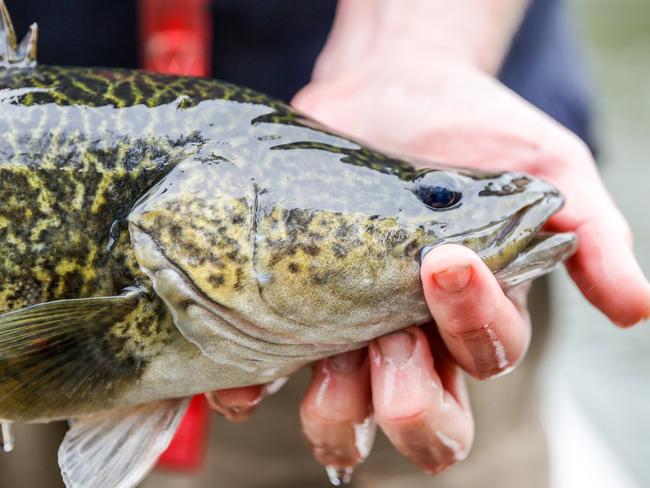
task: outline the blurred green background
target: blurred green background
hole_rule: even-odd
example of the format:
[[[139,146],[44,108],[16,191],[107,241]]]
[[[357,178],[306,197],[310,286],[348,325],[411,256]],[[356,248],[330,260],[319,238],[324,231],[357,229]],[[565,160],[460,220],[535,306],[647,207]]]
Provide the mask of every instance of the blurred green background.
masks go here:
[[[602,151],[600,160],[603,177],[619,206],[630,222],[635,236],[635,249],[646,276],[650,276],[650,0],[572,0],[574,16],[581,31],[595,82],[598,126]],[[582,299],[565,274],[557,273],[553,281],[555,337],[554,349],[547,359],[548,372],[566,381],[580,408],[639,486],[650,486],[650,340],[650,322],[629,330],[619,331]]]

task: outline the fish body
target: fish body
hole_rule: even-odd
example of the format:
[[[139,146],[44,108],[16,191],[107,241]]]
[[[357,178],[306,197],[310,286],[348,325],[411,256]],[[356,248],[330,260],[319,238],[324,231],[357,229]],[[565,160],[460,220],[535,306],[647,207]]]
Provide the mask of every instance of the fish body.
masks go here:
[[[285,105],[249,90],[213,80],[178,78],[134,71],[46,67],[0,70],[0,255],[2,259],[1,314],[56,301],[116,296],[137,289],[133,310],[95,334],[92,354],[86,341],[68,341],[69,374],[31,379],[29,388],[13,380],[15,366],[9,357],[0,357],[0,373],[11,376],[0,383],[0,416],[17,420],[68,418],[115,406],[273,380],[316,358],[357,346],[371,337],[413,322],[413,314],[407,313],[398,325],[375,324],[376,333],[359,335],[351,326],[374,319],[367,314],[395,294],[392,286],[370,295],[363,290],[380,285],[382,272],[409,276],[401,285],[416,305],[418,323],[428,315],[417,282],[417,253],[424,243],[425,232],[397,219],[396,195],[404,192],[403,183],[414,177],[416,169],[310,125]],[[166,306],[134,252],[134,232],[137,239],[164,243],[169,268],[195,273],[191,285],[222,311],[220,318],[243,325],[235,341],[227,330],[197,347],[180,334],[171,317],[176,305]],[[39,347],[39,369],[50,356],[46,339]],[[35,398],[51,398],[64,390],[66,397],[37,405]],[[92,370],[86,378],[76,373],[79,361]],[[410,204],[422,218],[426,212],[417,201]],[[331,329],[332,312],[338,315],[341,327]],[[352,288],[349,274],[363,273]],[[397,268],[380,263],[393,257]],[[384,242],[372,239],[372,232],[385,237]],[[60,339],[52,345],[61,357]],[[145,250],[143,264],[152,267]],[[209,360],[200,348],[213,351]]]
[[[0,314],[42,304],[80,299],[130,296],[126,310],[93,333],[93,342],[47,339],[39,345],[37,369],[63,356],[61,341],[66,344],[70,371],[55,378],[35,376],[29,386],[17,384],[12,377],[0,382],[0,416],[20,420],[67,418],[119,406],[274,380],[317,358],[360,347],[371,338],[430,319],[419,282],[419,254],[424,247],[454,241],[476,249],[496,273],[513,260],[562,200],[551,186],[528,176],[507,173],[490,175],[446,170],[420,170],[405,161],[386,156],[326,130],[277,101],[247,89],[213,80],[175,77],[134,71],[40,66],[27,69],[0,70],[0,245],[2,280]],[[426,203],[427,192],[448,185],[462,196],[449,208],[435,209]],[[11,357],[0,357],[0,374],[14,375]],[[495,242],[495,234],[513,231],[512,243]],[[76,375],[76,365],[84,360],[90,371],[87,377]],[[31,400],[52,397],[46,408]],[[532,223],[525,229],[519,220],[528,214]]]
[[[19,422],[78,418],[60,453],[68,486],[87,486],[88,467],[107,463],[88,461],[74,449],[78,440],[109,431],[125,417],[135,426],[146,419],[151,452],[157,452],[177,423],[182,404],[175,400],[208,390],[272,382],[317,359],[357,348],[380,335],[431,320],[420,284],[419,269],[422,252],[442,243],[459,243],[476,251],[507,287],[546,273],[575,249],[574,236],[539,234],[540,227],[563,203],[555,188],[531,176],[512,173],[484,173],[440,167],[423,169],[400,158],[385,155],[331,131],[279,102],[255,91],[214,80],[161,75],[129,70],[33,66],[27,40],[21,52],[16,42],[6,41],[16,57],[0,58],[0,418]],[[122,466],[131,481],[144,471]],[[0,0],[4,28],[11,24]]]

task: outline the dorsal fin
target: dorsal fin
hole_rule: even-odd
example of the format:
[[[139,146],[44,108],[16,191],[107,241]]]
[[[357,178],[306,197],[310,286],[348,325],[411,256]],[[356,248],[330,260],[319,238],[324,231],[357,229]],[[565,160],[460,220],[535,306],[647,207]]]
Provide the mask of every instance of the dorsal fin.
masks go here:
[[[8,10],[5,4],[4,0],[0,0],[0,68],[12,68],[10,67],[23,68],[32,67],[36,65],[37,44],[38,34],[38,28],[36,24],[31,25],[28,33],[22,41],[18,43],[14,27]]]

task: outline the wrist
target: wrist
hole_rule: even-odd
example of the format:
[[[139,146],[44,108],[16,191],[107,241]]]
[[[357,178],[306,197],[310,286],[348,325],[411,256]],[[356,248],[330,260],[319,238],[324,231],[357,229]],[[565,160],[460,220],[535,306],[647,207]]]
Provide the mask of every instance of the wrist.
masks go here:
[[[319,65],[315,76],[327,76],[331,70],[342,71],[355,68],[359,62],[375,55],[412,60],[420,64],[454,59],[470,65],[494,76],[499,69],[515,33],[519,26],[529,0],[456,0],[452,2],[445,0],[340,0],[334,25]],[[334,51],[335,55],[328,55],[328,51]]]

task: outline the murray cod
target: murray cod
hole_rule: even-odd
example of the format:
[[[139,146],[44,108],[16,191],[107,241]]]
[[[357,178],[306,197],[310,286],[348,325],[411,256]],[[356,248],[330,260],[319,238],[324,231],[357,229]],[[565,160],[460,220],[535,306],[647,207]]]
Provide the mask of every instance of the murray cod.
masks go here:
[[[73,418],[58,456],[67,486],[132,486],[145,474],[168,443],[191,395],[209,390],[272,382],[319,358],[358,348],[380,335],[431,320],[419,279],[420,254],[441,243],[459,243],[477,252],[506,288],[545,273],[575,250],[573,235],[539,233],[539,229],[563,202],[552,186],[531,176],[511,173],[490,174],[442,168],[418,169],[406,161],[377,152],[319,126],[282,103],[251,90],[215,80],[158,75],[137,71],[36,66],[36,27],[18,44],[4,3],[0,0],[0,373],[0,420],[36,422]]]

